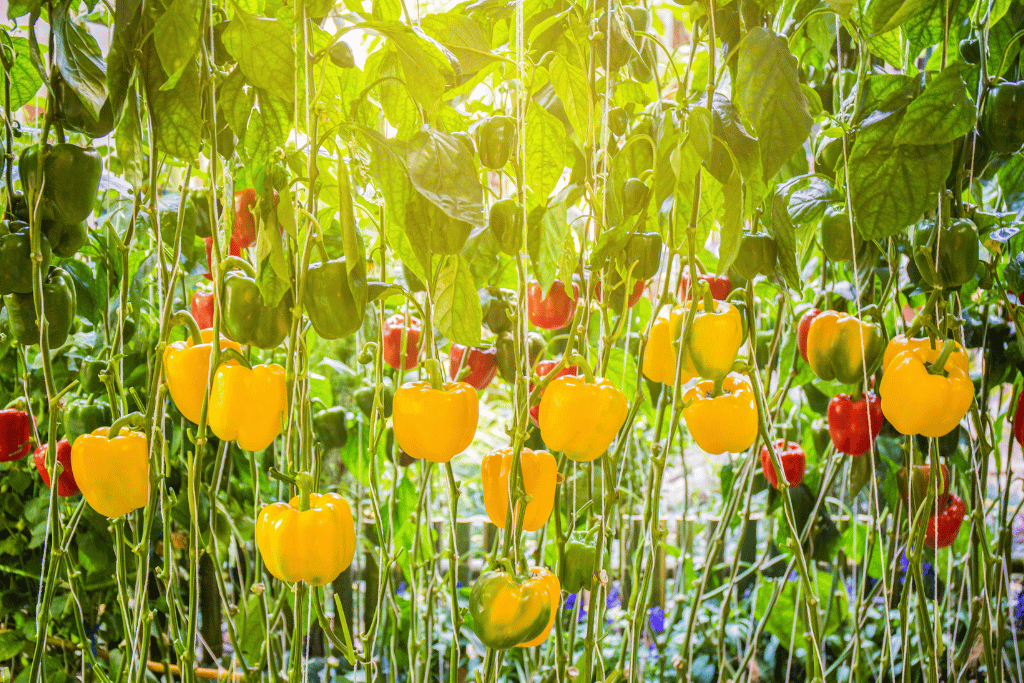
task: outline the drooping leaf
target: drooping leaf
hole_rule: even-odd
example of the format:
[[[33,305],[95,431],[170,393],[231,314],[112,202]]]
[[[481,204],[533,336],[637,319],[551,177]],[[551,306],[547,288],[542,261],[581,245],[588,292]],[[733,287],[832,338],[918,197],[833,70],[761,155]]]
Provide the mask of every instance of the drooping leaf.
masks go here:
[[[456,75],[447,51],[436,41],[417,28],[411,28],[397,21],[372,21],[361,24],[363,28],[373,30],[386,37],[395,45],[405,78],[405,86],[414,99],[429,112],[433,111],[445,90],[456,82]]]
[[[557,53],[553,56],[550,66],[550,76],[552,86],[564,106],[569,120],[580,140],[588,140],[588,128],[590,117],[590,90],[584,69],[576,60],[571,61],[562,55]]]
[[[488,39],[479,23],[470,17],[452,12],[428,15],[421,20],[421,26],[424,31],[447,48],[458,58],[463,76],[471,75],[484,68],[499,58],[490,49]]]
[[[535,102],[531,102],[526,114],[526,155],[525,164],[527,181],[535,196],[545,202],[556,186],[564,168],[565,127],[556,117],[546,111]]]
[[[292,47],[291,29],[283,20],[256,16],[244,11],[238,11],[222,35],[223,44],[231,56],[236,59],[248,82],[256,87],[265,89],[286,102],[293,102],[295,77],[295,53]]]
[[[188,0],[173,0],[156,20],[153,29],[153,41],[168,80],[160,88],[166,90],[173,88],[184,71],[191,62],[199,45],[199,25],[195,17],[196,5]]]
[[[139,34],[142,0],[120,0],[115,3],[113,33],[107,58],[106,80],[114,121],[119,120],[128,92],[129,85],[135,71],[137,59],[136,55],[141,38]]]
[[[434,296],[434,321],[439,331],[453,341],[469,346],[479,345],[482,320],[482,310],[470,266],[461,255],[447,257],[440,271]]]
[[[721,220],[720,230],[719,261],[717,267],[718,274],[722,274],[734,261],[738,253],[743,231],[742,217],[743,205],[741,180],[734,175],[723,187],[724,205]]]
[[[898,145],[932,145],[950,142],[965,135],[974,127],[977,118],[975,104],[963,79],[961,65],[954,64],[942,71],[908,107],[893,142]]]
[[[22,37],[12,37],[11,46],[17,55],[11,68],[11,110],[19,109],[30,101],[36,94],[42,84],[42,78],[32,64],[29,54],[29,41]]]
[[[777,245],[777,267],[790,289],[799,290],[801,286],[800,277],[800,272],[797,261],[797,241],[794,227],[788,213],[786,197],[782,192],[778,192],[772,197],[771,215],[769,223],[770,232]]]
[[[107,97],[106,66],[95,38],[68,15],[70,1],[62,2],[53,10],[53,37],[55,62],[64,80],[79,96],[84,105],[96,121],[100,118],[100,112]]]
[[[199,66],[194,60],[185,70],[173,89],[163,91],[160,87],[165,79],[157,58],[152,56],[147,73],[147,83],[150,108],[153,116],[157,148],[177,158],[191,163],[198,156],[202,143],[203,126],[198,113],[201,109]]]
[[[453,135],[425,127],[413,136],[408,145],[406,153],[406,164],[410,181],[419,192],[452,218],[478,226],[485,226],[487,221],[482,200],[482,188],[473,156],[465,145]]]
[[[808,111],[807,100],[800,86],[795,55],[790,52],[785,39],[762,27],[756,27],[747,34],[740,46],[736,80],[734,84],[734,102],[744,117],[752,122],[759,139],[764,178],[771,178],[802,145],[809,135],[813,121]]]
[[[534,274],[543,291],[547,291],[556,277],[559,257],[563,252],[567,212],[564,203],[546,207],[539,206],[532,209],[528,215],[527,230],[527,248]]]
[[[820,175],[812,175],[793,179],[790,182],[795,189],[789,196],[788,205],[788,213],[793,223],[799,225],[819,220],[823,216],[827,206],[842,200],[841,196],[830,179]]]
[[[122,171],[124,178],[136,188],[141,187],[145,177],[145,148],[143,144],[141,133],[141,123],[133,87],[128,94],[123,114],[117,126],[115,137],[117,156],[122,165]]]
[[[222,83],[219,93],[218,105],[230,128],[240,138],[244,138],[249,118],[255,106],[255,89],[245,87],[245,79],[240,69],[235,68]]]

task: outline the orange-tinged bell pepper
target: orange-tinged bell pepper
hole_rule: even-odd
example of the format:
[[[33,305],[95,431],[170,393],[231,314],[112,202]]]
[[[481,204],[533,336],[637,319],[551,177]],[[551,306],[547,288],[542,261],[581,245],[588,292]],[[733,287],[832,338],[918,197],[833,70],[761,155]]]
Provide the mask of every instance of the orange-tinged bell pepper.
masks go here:
[[[530,577],[547,588],[551,603],[551,613],[546,628],[536,638],[520,643],[517,647],[534,647],[544,642],[550,634],[557,616],[560,605],[561,588],[559,579],[554,573],[544,567],[530,567]]]
[[[885,348],[884,331],[880,325],[863,321],[856,317],[836,311],[826,311],[813,318],[807,333],[807,357],[812,370],[820,379],[828,381],[835,380],[849,384],[860,382],[873,373]]]
[[[199,423],[203,399],[206,393],[206,388],[212,351],[213,329],[201,330],[202,344],[195,344],[192,337],[185,340],[171,343],[164,350],[163,363],[169,393],[179,411],[190,421],[195,424]],[[220,349],[231,349],[240,352],[239,344],[222,337],[220,343]]]
[[[444,389],[435,389],[429,381],[407,382],[395,392],[393,403],[393,423],[395,440],[403,451],[412,457],[438,463],[446,463],[470,446],[473,440],[478,422],[478,396],[475,388],[464,382],[449,382],[442,385]]]
[[[534,451],[523,448],[520,458],[525,494],[532,496],[532,500],[526,505],[523,521],[523,529],[529,531],[540,529],[546,524],[553,508],[557,476],[557,464],[553,456],[545,451]],[[505,528],[509,502],[509,481],[514,452],[511,447],[491,452],[484,457],[481,464],[481,475],[485,508],[490,521],[501,529]]]
[[[884,372],[879,388],[884,416],[901,434],[912,435],[920,434],[927,437],[941,437],[955,429],[974,402],[974,387],[962,358],[967,357],[955,341],[946,340],[942,351],[912,346],[896,354],[890,361]]]
[[[355,529],[350,507],[346,500],[336,493],[317,494],[308,492],[312,477],[300,474],[297,478],[301,494],[294,497],[288,503],[280,502],[265,506],[259,513],[255,532],[256,542],[266,568],[274,577],[287,582],[304,581],[314,586],[322,586],[332,581],[351,564],[355,550]]]
[[[550,449],[563,452],[572,460],[586,462],[594,460],[607,450],[627,417],[628,411],[626,397],[609,380],[597,377],[591,384],[582,376],[564,376],[556,379],[547,386],[540,404],[539,419],[542,439]]]
[[[703,450],[710,454],[716,455],[726,452],[742,452],[751,446],[756,438],[758,429],[758,414],[755,398],[749,380],[738,373],[730,373],[723,381],[721,395],[713,396],[715,384],[712,380],[704,380],[688,390],[684,395],[684,402],[690,404],[682,410],[682,416],[695,443]]]
[[[96,512],[109,518],[117,518],[148,504],[150,492],[149,460],[148,443],[144,434],[134,431],[118,431],[114,438],[108,438],[111,428],[101,427],[88,434],[79,435],[72,447],[71,466],[80,490],[85,499]]]
[[[480,574],[473,586],[469,599],[469,609],[474,621],[474,631],[483,644],[490,648],[503,650],[522,644],[532,642],[549,632],[552,611],[551,586],[549,579],[531,572],[529,577],[520,578],[503,571],[487,571]]]
[[[239,448],[249,451],[260,451],[268,447],[282,431],[287,411],[287,393],[284,368],[275,364],[260,365],[249,368],[233,360],[220,364],[215,374],[210,396],[208,410],[209,427],[217,437],[223,440],[235,440]]]

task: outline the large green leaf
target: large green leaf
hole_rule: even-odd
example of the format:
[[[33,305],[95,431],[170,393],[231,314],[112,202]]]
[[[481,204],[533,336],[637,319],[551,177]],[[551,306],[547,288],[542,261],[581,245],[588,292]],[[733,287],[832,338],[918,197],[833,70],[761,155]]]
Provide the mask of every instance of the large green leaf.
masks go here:
[[[154,43],[162,65],[167,76],[167,80],[161,88],[167,90],[172,89],[186,68],[191,62],[199,45],[199,25],[195,17],[196,5],[190,0],[173,0],[156,21],[153,28]]]
[[[490,49],[488,39],[479,23],[467,16],[453,12],[428,15],[421,20],[421,27],[425,32],[447,48],[458,58],[463,76],[475,73],[499,58]]]
[[[557,52],[552,58],[550,65],[550,77],[552,86],[565,108],[566,114],[580,140],[588,140],[588,127],[591,114],[589,101],[590,95],[590,89],[585,72],[576,60],[571,61]]]
[[[469,346],[479,345],[482,320],[482,310],[470,266],[461,255],[447,257],[440,271],[434,295],[434,322],[440,332],[453,341]]]
[[[529,213],[527,225],[527,249],[533,269],[535,279],[539,282],[542,291],[548,291],[558,272],[559,259],[564,250],[567,219],[567,211],[564,203],[547,207],[536,206]]]
[[[564,169],[565,147],[566,142],[565,128],[561,121],[541,107],[535,102],[531,102],[526,114],[526,174],[527,182],[535,196],[545,202],[555,188]]]
[[[265,89],[287,102],[293,102],[295,77],[295,53],[292,47],[292,31],[285,21],[256,16],[239,10],[222,34],[223,45],[237,61],[248,82],[257,87]]]
[[[165,90],[160,88],[165,78],[160,68],[158,60],[154,58],[150,61],[147,80],[149,102],[154,124],[157,148],[177,158],[190,163],[196,159],[201,148],[203,127],[197,124],[197,112],[201,111],[200,84],[199,66],[195,61],[186,69],[173,89]]]
[[[781,274],[790,288],[799,291],[801,286],[799,269],[797,261],[797,243],[795,231],[787,210],[787,198],[782,192],[778,192],[773,197],[769,224],[771,236],[775,239],[777,247],[777,272]]]
[[[107,98],[106,66],[96,41],[90,33],[71,19],[68,13],[70,2],[63,2],[54,9],[53,18],[53,37],[55,62],[64,80],[79,96],[82,102],[95,120],[99,120],[101,110]]]
[[[482,188],[473,155],[459,139],[450,134],[430,128],[424,127],[413,136],[408,145],[406,153],[406,164],[410,180],[417,190],[452,218],[478,226],[485,226],[487,221],[482,200]]]
[[[122,166],[122,174],[127,181],[137,188],[143,184],[145,176],[145,150],[141,134],[141,123],[136,102],[135,88],[131,88],[126,99],[126,105],[116,130],[115,139],[117,156]]]
[[[895,145],[932,145],[950,142],[967,134],[974,126],[977,118],[975,104],[962,77],[962,64],[953,64],[940,73],[908,107],[895,137]]]
[[[373,30],[386,37],[395,45],[405,78],[405,85],[412,97],[428,112],[433,111],[445,90],[456,82],[456,75],[447,51],[442,45],[419,29],[409,27],[397,21],[384,22],[372,21],[361,24],[363,28]]]
[[[16,110],[28,103],[36,94],[42,84],[42,78],[31,62],[29,54],[29,41],[22,37],[12,37],[11,46],[16,53],[15,60],[10,72],[11,86],[11,109]]]
[[[734,102],[745,118],[751,121],[759,138],[764,178],[771,178],[794,153],[802,147],[810,132],[813,121],[808,109],[807,99],[800,86],[796,59],[789,50],[785,39],[762,27],[756,27],[749,32],[740,45],[737,74],[734,84]]]
[[[862,236],[866,239],[880,239],[897,234],[918,220],[928,208],[934,205],[936,193],[941,190],[950,169],[953,151],[953,144],[929,145],[897,145],[894,139],[904,117],[901,111],[881,116],[862,128],[858,134],[849,158],[849,191],[854,214]]]

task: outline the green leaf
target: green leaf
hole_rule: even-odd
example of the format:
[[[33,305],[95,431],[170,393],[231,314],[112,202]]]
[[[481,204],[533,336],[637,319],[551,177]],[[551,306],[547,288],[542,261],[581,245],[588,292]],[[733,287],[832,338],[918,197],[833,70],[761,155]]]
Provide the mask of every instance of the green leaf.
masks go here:
[[[407,140],[416,130],[421,120],[418,106],[403,81],[403,75],[398,58],[398,51],[394,44],[388,43],[380,50],[370,55],[365,62],[368,83],[380,81],[375,87],[379,91],[380,104],[387,121],[398,130],[396,137]]]
[[[719,261],[717,267],[717,273],[722,274],[734,261],[738,253],[743,232],[742,215],[743,205],[741,180],[734,174],[729,182],[723,186],[724,203],[721,221],[719,253]]]
[[[90,33],[71,19],[68,13],[70,2],[63,2],[54,10],[53,25],[54,59],[62,77],[75,92],[95,120],[99,120],[102,107],[107,98],[106,66],[96,41]]]
[[[140,40],[139,29],[142,0],[120,0],[115,3],[113,33],[107,58],[106,80],[114,121],[118,120],[123,109],[136,66]]]
[[[1024,208],[1024,155],[1016,154],[997,172],[998,183],[1008,207],[1015,211],[1019,211]]]
[[[846,554],[855,564],[861,564],[865,562],[868,546],[868,540],[872,529],[866,525],[856,522],[847,528],[843,535],[843,546]],[[867,568],[868,575],[877,578],[882,577],[884,569],[880,549],[881,545],[880,540],[876,538],[873,544],[872,551]]]
[[[397,48],[399,59],[405,78],[405,84],[413,98],[425,109],[429,112],[433,111],[447,87],[456,82],[456,76],[447,52],[440,44],[417,28],[411,28],[396,21],[386,22],[371,21],[361,24],[363,28],[375,31],[388,38]]]
[[[897,234],[918,220],[928,208],[934,205],[936,193],[943,188],[951,164],[953,149],[952,144],[930,145],[895,145],[895,135],[902,122],[902,113],[892,113],[870,122],[858,134],[849,158],[849,185],[851,204],[862,236],[866,239],[880,239]]]
[[[487,225],[487,219],[482,201],[483,190],[473,156],[465,145],[453,135],[430,128],[424,127],[414,135],[407,146],[406,162],[409,178],[416,189],[450,217],[480,227]]]
[[[156,59],[150,65],[149,77],[154,80],[147,82],[150,107],[153,117],[158,149],[186,162],[191,163],[198,157],[202,143],[202,126],[197,124],[197,114],[202,108],[200,93],[200,81],[198,64],[194,61],[184,72],[172,90],[163,90],[158,87],[164,77],[162,71],[157,73]]]
[[[931,0],[871,0],[865,11],[865,19],[867,26],[872,33],[879,34],[893,30],[926,5]]]
[[[0,661],[10,660],[15,658],[23,649],[28,640],[18,631],[11,629],[0,634]]]
[[[240,69],[236,67],[227,77],[222,84],[219,92],[218,105],[232,131],[240,138],[244,138],[249,118],[255,106],[255,90],[251,88],[246,88],[245,79]]]
[[[566,137],[564,124],[555,117],[532,100],[526,114],[526,141],[525,176],[534,195],[545,202],[555,188],[562,174],[564,167]]]
[[[160,89],[167,90],[173,88],[184,71],[191,62],[199,44],[199,25],[195,16],[195,4],[189,0],[173,0],[153,25],[153,38],[156,50],[168,79]]]
[[[801,225],[819,220],[823,215],[828,206],[843,199],[830,179],[819,175],[811,175],[792,179],[789,183],[795,190],[789,195],[788,204],[788,210],[790,218],[794,224]]]
[[[482,310],[470,266],[463,256],[447,256],[438,276],[434,297],[434,322],[440,332],[453,341],[468,346],[479,345],[482,320]]]
[[[141,122],[136,103],[137,99],[133,88],[129,91],[124,110],[116,129],[115,140],[117,156],[122,165],[122,172],[125,179],[136,188],[142,187],[145,179],[145,162],[147,149],[142,141],[141,130]]]
[[[567,209],[563,203],[548,207],[536,207],[528,214],[527,235],[527,247],[534,274],[543,291],[548,291],[555,279],[558,267],[558,260],[564,249],[564,239],[567,221]]]
[[[460,14],[450,13],[428,15],[421,20],[421,27],[424,31],[451,51],[457,58],[464,76],[474,74],[499,58],[490,49],[488,39],[479,23],[470,17]]]
[[[257,165],[265,165],[274,149],[283,144],[287,137],[290,126],[291,108],[283,101],[267,91],[257,91],[257,108],[252,110],[244,136],[245,155]]]
[[[550,64],[550,76],[552,86],[565,108],[566,113],[572,126],[581,140],[588,140],[588,128],[590,117],[590,88],[583,68],[576,61],[570,62],[561,54],[555,53]]]
[[[934,145],[950,142],[965,135],[974,127],[977,118],[975,104],[963,79],[961,65],[954,64],[937,75],[908,107],[893,142],[898,145]]]
[[[793,154],[802,147],[810,132],[813,121],[808,111],[807,100],[800,87],[796,59],[789,50],[786,40],[761,26],[750,31],[741,43],[733,98],[737,107],[747,120],[751,121],[759,138],[764,178],[771,178]]]
[[[29,102],[35,96],[42,84],[42,78],[33,65],[29,53],[29,43],[26,38],[18,37],[10,38],[12,47],[16,53],[16,57],[11,69],[11,107],[12,111],[20,108]]]
[[[800,274],[796,256],[797,244],[795,230],[788,214],[786,197],[781,192],[777,192],[772,198],[771,219],[769,223],[771,236],[775,239],[777,247],[777,272],[781,273],[787,285],[792,289],[799,291],[801,287]]]
[[[286,23],[280,20],[256,16],[240,10],[222,34],[223,43],[229,54],[236,59],[248,82],[256,87],[265,89],[288,103],[293,102],[295,77],[295,53],[292,47],[292,31]]]
[[[578,256],[573,232],[571,226],[566,223],[562,244],[561,253],[558,259],[557,278],[564,283],[571,289],[572,275],[575,271],[578,265]],[[571,291],[567,290],[568,295],[572,295]]]

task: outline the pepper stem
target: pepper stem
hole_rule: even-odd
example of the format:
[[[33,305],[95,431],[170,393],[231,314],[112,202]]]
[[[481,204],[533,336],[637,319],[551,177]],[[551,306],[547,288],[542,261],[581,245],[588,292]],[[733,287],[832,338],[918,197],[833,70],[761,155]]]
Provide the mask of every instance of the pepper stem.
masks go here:
[[[122,429],[126,427],[140,427],[144,426],[144,416],[139,412],[132,412],[114,421],[110,428],[107,437],[109,441],[117,437]]]
[[[311,502],[310,499],[311,489],[313,485],[313,478],[309,473],[301,472],[295,476],[295,483],[299,491],[299,512],[309,511]]]
[[[251,368],[250,362],[234,349],[230,348],[222,348],[220,351],[220,365],[230,361],[235,361],[247,368]]]
[[[951,354],[957,350],[956,342],[950,339],[946,339],[938,356],[928,367],[928,373],[935,375],[945,375],[944,367]]]
[[[436,359],[427,359],[421,364],[426,368],[431,386],[434,390],[443,391],[444,387],[440,364]]]
[[[710,314],[717,312],[716,304],[709,287],[703,281],[699,281],[699,286],[701,287],[704,306],[703,311]]]
[[[581,355],[577,353],[573,353],[570,357],[565,359],[566,366],[576,366],[582,370],[587,384],[593,383],[595,378],[593,370],[587,360]]]
[[[230,268],[237,268],[243,271],[250,277],[254,279],[258,276],[254,266],[240,257],[231,255],[226,257],[221,260],[220,267],[222,273],[226,273]]]
[[[712,398],[717,398],[723,394],[724,384],[727,375],[723,375],[714,381],[713,389],[712,394]]]
[[[295,477],[285,473],[272,466],[269,468],[268,473],[270,477],[279,481],[292,485],[297,485]]]
[[[171,317],[167,331],[166,336],[169,336],[170,330],[176,326],[183,325],[187,326],[192,345],[196,346],[203,343],[201,331],[196,321],[189,311],[183,310],[179,310]]]

